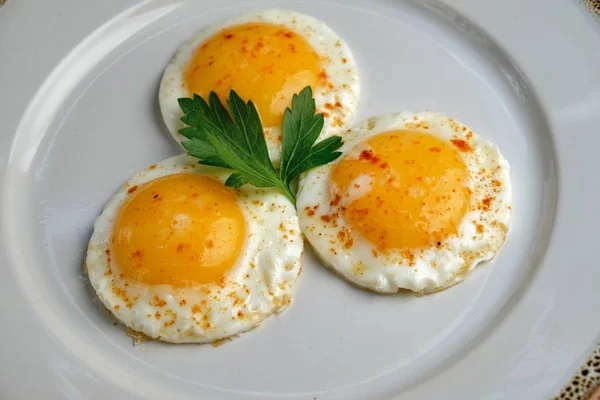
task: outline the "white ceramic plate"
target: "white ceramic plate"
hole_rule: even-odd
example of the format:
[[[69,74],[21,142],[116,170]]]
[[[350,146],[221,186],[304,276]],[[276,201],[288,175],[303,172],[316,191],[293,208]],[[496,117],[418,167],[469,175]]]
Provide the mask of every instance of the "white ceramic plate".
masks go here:
[[[447,398],[452,399],[543,399],[556,394],[591,349],[600,330],[599,190],[600,108],[600,28],[575,0],[452,0],[445,3],[383,0],[321,1],[161,0],[47,1],[9,0],[0,10],[0,210],[1,398],[16,398],[281,399]],[[162,70],[180,44],[195,31],[213,21],[247,11],[274,7],[298,10],[326,21],[352,48],[359,65],[363,91],[358,119],[404,109],[437,111],[453,116],[498,145],[512,166],[514,214],[508,240],[498,257],[475,271],[463,285],[421,299],[411,295],[383,296],[363,292],[339,280],[309,254],[290,310],[267,320],[259,329],[221,347],[148,343],[134,347],[129,336],[93,303],[80,269],[94,220],[109,197],[134,172],[178,152],[161,121],[156,95]]]

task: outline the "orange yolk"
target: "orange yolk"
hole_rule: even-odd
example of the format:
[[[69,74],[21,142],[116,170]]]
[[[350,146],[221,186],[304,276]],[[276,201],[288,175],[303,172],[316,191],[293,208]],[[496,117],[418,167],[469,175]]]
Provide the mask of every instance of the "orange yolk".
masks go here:
[[[227,28],[209,39],[198,47],[185,71],[185,80],[190,96],[195,93],[205,98],[212,91],[216,92],[222,101],[228,98],[229,92],[232,88],[244,100],[252,100],[256,106],[265,127],[280,126],[284,110],[290,106],[292,95],[301,91],[304,87],[311,86],[314,90],[320,78],[320,69],[319,56],[303,37],[281,26],[259,23],[250,23]]]
[[[466,212],[471,192],[467,186],[469,176],[467,168],[456,149],[442,140],[427,134],[410,131],[391,131],[374,136],[367,140],[357,160],[346,158],[337,164],[332,173],[334,192],[340,196],[340,201],[348,197],[343,214],[345,219],[365,237],[382,249],[409,249],[437,245],[445,238],[457,231],[457,227]],[[353,196],[348,198],[350,190]]]
[[[234,192],[217,181],[201,175],[184,173],[166,176],[144,184],[132,193],[118,214],[113,229],[111,253],[115,256],[115,269],[126,279],[149,285],[169,284],[177,288],[220,281],[233,265],[239,256],[245,237],[245,222]]]

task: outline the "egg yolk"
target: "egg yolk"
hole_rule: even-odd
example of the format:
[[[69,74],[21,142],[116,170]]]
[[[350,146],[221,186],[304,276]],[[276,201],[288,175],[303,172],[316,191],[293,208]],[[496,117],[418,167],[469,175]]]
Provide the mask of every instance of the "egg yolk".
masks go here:
[[[235,192],[214,179],[191,173],[182,173],[163,177],[147,183],[134,190],[119,212],[113,227],[111,252],[114,256],[116,269],[122,278],[149,285],[167,284],[176,287],[187,287],[199,284],[219,282],[235,263],[240,253],[245,237],[245,220],[238,204]]]
[[[320,69],[319,56],[303,37],[281,26],[261,23],[249,23],[228,28],[213,36],[197,48],[185,71],[185,80],[190,96],[195,93],[205,98],[213,90],[223,102],[227,98],[232,88],[244,100],[252,100],[256,106],[265,127],[280,126],[285,108],[290,106],[292,95],[301,91],[304,87],[311,86],[314,90],[320,78]]]
[[[469,178],[467,167],[455,147],[433,136],[415,131],[390,131],[372,137],[362,144],[357,157],[346,157],[335,166],[332,174],[333,190],[339,197],[335,202],[347,200],[342,209],[345,220],[380,249],[411,249],[440,244],[442,240],[455,232],[466,211],[471,193],[467,185]]]

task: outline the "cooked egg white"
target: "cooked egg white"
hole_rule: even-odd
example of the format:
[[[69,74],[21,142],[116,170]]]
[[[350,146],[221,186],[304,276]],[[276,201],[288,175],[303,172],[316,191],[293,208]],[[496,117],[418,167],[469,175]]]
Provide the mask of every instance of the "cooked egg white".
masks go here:
[[[474,133],[462,123],[441,115],[427,112],[419,113],[402,112],[371,118],[346,132],[342,156],[334,162],[309,171],[300,179],[297,206],[300,224],[304,234],[323,261],[345,279],[361,287],[383,293],[393,293],[403,288],[422,293],[429,293],[449,287],[464,280],[468,272],[481,262],[494,257],[506,239],[511,211],[511,186],[508,163],[495,145]]]
[[[231,171],[198,165],[191,157],[182,155],[165,160],[132,177],[109,201],[95,223],[86,258],[86,266],[91,284],[102,303],[126,326],[151,338],[174,343],[188,342],[205,343],[232,336],[253,328],[271,313],[280,311],[290,303],[293,285],[300,271],[303,244],[294,207],[286,197],[274,190],[256,189],[248,184],[237,191],[223,185]]]
[[[214,90],[224,102],[232,88],[245,100],[252,100],[260,115],[271,159],[277,164],[280,156],[281,138],[281,122],[285,108],[291,106],[292,95],[299,92],[306,86],[312,86],[317,110],[325,114],[325,125],[321,134],[321,139],[345,130],[352,121],[359,104],[359,79],[354,59],[348,46],[323,22],[306,15],[291,11],[265,10],[244,15],[212,25],[200,31],[180,48],[164,71],[159,91],[159,102],[165,124],[178,143],[185,139],[178,131],[184,126],[180,119],[182,115],[177,99],[197,93],[205,98]]]

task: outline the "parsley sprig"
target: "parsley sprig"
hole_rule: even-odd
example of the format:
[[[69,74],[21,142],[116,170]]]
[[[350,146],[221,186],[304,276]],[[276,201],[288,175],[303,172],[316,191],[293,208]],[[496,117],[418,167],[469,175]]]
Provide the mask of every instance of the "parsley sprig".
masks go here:
[[[226,109],[215,92],[210,92],[207,101],[195,93],[192,98],[182,98],[178,100],[184,115],[181,119],[188,126],[178,131],[188,139],[181,143],[190,156],[197,158],[201,164],[221,167],[234,170],[227,180],[225,185],[237,188],[249,183],[257,187],[278,187],[295,205],[295,197],[290,186],[291,182],[302,173],[315,167],[329,163],[339,157],[341,153],[337,151],[343,143],[340,136],[332,136],[315,144],[324,124],[323,114],[315,113],[315,104],[310,87],[306,87],[298,94],[293,96],[291,108],[285,110],[282,123],[282,143],[280,167],[278,172],[270,161],[259,115],[252,101],[244,102],[235,91],[231,90]]]

